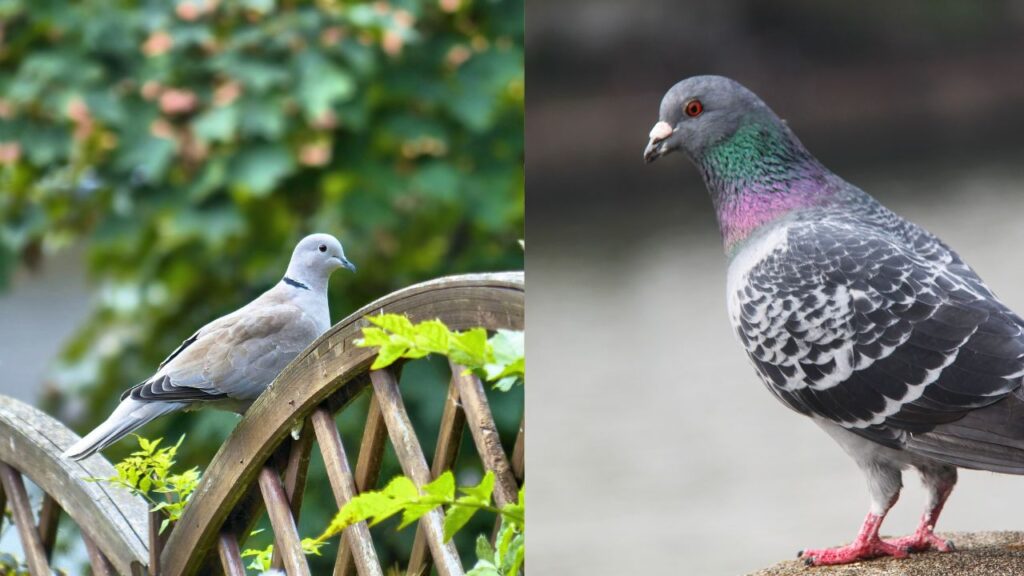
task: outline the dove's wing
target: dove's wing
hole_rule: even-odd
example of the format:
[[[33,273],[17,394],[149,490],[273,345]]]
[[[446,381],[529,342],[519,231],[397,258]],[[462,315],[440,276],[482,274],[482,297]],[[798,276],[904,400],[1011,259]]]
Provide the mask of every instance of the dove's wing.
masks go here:
[[[320,335],[321,331],[318,323],[298,305],[281,299],[261,297],[249,305],[231,314],[218,319],[205,326],[188,339],[164,361],[156,374],[148,380],[130,389],[122,396],[144,401],[190,402],[228,398],[243,400],[254,400],[290,361]]]
[[[786,238],[743,274],[744,280],[730,284],[730,310],[736,331],[764,382],[785,403],[802,413],[825,418],[872,440],[900,448],[910,437],[960,419],[973,410],[995,403],[1019,388],[1024,368],[1023,321],[999,301],[961,260],[932,237],[929,250],[921,250],[881,231],[824,221],[802,222],[782,231]]]

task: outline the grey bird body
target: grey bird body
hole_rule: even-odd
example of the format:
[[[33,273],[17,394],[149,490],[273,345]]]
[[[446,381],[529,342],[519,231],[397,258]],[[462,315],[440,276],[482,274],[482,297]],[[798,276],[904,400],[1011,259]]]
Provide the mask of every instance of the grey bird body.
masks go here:
[[[956,480],[957,466],[1024,475],[1024,320],[1003,304],[959,255],[935,236],[890,211],[866,193],[827,170],[758,97],[730,79],[708,76],[683,80],[667,93],[644,155],[648,163],[675,150],[683,150],[701,171],[714,203],[729,260],[726,300],[733,328],[764,385],[785,405],[811,418],[848,452],[867,477],[872,507],[856,542],[840,549],[806,551],[808,563],[837,564],[880,555],[905,556],[908,550],[951,550],[951,545],[933,534],[934,523]],[[917,533],[894,542],[881,541],[877,529],[902,487],[901,470],[916,467],[931,497]]]
[[[103,449],[154,418],[174,411],[208,406],[242,413],[264,391],[285,366],[331,325],[327,297],[327,280],[332,271],[340,267],[355,268],[345,257],[340,242],[327,234],[314,234],[303,239],[296,247],[284,278],[273,287],[245,306],[204,326],[187,339],[161,363],[154,375],[123,393],[119,405],[106,421],[65,451],[65,457],[81,459]]]

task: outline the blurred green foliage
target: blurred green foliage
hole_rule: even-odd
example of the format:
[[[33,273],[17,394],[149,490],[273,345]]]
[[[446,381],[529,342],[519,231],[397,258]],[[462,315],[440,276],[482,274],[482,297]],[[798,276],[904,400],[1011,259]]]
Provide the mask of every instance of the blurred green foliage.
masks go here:
[[[294,242],[312,230],[336,234],[359,269],[358,275],[335,274],[329,291],[333,320],[339,320],[363,304],[410,283],[451,273],[522,268],[523,254],[515,241],[523,236],[523,0],[402,0],[372,2],[253,0],[114,1],[0,0],[0,289],[7,286],[15,267],[35,264],[53,252],[71,247],[82,251],[97,291],[94,309],[55,368],[46,406],[81,432],[102,420],[115,407],[120,391],[148,376],[162,359],[199,326],[253,298],[281,278]],[[236,421],[231,414],[205,412],[164,418],[143,430],[149,436],[176,437],[187,429],[190,440],[178,458],[186,465],[205,464]],[[445,366],[416,369],[442,383],[409,394],[409,409],[418,427],[436,430]],[[521,412],[521,395],[495,405],[496,418],[514,429]],[[325,525],[334,504],[310,515],[312,524]],[[118,444],[106,454],[117,461],[132,449]],[[342,434],[356,432],[359,422],[341,421]]]

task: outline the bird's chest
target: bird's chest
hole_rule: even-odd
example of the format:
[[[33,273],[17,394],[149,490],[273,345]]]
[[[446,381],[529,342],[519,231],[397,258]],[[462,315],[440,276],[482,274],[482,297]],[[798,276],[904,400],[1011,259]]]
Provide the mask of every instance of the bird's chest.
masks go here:
[[[295,300],[302,312],[300,323],[305,331],[310,332],[310,342],[325,332],[330,328],[330,316],[327,298],[311,293],[303,293]]]
[[[763,288],[752,281],[752,274],[778,254],[786,249],[788,232],[786,227],[779,227],[772,231],[751,239],[730,261],[727,273],[726,292],[728,313],[734,328],[738,328],[744,312],[743,305],[749,306],[766,304],[771,295],[763,292]]]

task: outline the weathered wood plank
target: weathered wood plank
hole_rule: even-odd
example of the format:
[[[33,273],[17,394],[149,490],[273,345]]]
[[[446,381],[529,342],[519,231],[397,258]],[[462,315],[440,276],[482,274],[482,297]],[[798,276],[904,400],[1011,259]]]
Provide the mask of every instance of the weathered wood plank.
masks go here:
[[[374,488],[379,480],[379,475],[387,434],[383,418],[380,411],[380,407],[371,392],[370,402],[368,412],[356,465],[355,480],[357,492],[362,492]],[[339,549],[335,569],[335,576],[349,576],[355,567],[353,553],[350,547],[342,545]]]
[[[36,524],[21,474],[9,465],[5,463],[0,463],[0,480],[9,498],[13,516],[27,564],[32,574],[45,575],[50,574],[49,562],[37,529]]]
[[[108,559],[103,554],[87,534],[83,533],[82,537],[89,558],[93,576],[117,576]]]
[[[287,464],[283,476],[284,487],[288,497],[293,517],[298,521],[300,514],[313,442],[314,436],[311,423],[307,420],[302,427],[299,438],[292,443]]]
[[[422,486],[430,482],[431,476],[423,452],[404,406],[398,387],[398,383],[390,369],[371,371],[371,382],[388,430],[388,434],[404,473],[418,486]],[[461,561],[453,542],[444,543],[443,521],[444,517],[442,510],[437,508],[424,515],[419,522],[419,527],[425,531],[428,546],[440,576],[462,576],[463,572]]]
[[[59,505],[52,495],[44,493],[43,499],[39,514],[38,527],[38,531],[42,545],[48,560],[52,559],[52,553],[55,542],[61,511]]]
[[[357,491],[361,492],[375,488],[378,481],[387,432],[379,404],[371,393],[370,403],[357,461],[355,476]]]
[[[323,458],[329,481],[339,509],[357,494],[355,482],[344,447],[332,415],[325,408],[319,408],[312,414],[311,419]],[[350,548],[358,574],[362,576],[383,576],[383,572],[373,544],[369,529],[364,521],[350,527],[343,532],[340,548]]]
[[[460,402],[457,388],[453,379],[449,385],[441,420],[438,438],[431,466],[431,478],[436,478],[451,468],[456,459],[462,438],[465,425],[465,414]],[[424,530],[418,526],[406,573],[410,576],[418,576],[425,573],[429,566],[430,558]]]
[[[163,512],[159,511],[150,511],[148,514],[149,558],[149,571],[155,574],[160,574],[160,556],[167,538],[166,533],[161,533],[160,528],[165,516]]]
[[[524,284],[522,272],[512,273],[470,275],[444,278],[403,289],[364,307],[330,329],[288,366],[270,387],[253,405],[207,468],[203,482],[172,533],[162,556],[162,568],[167,576],[193,574],[199,569],[205,555],[213,547],[221,525],[255,479],[264,461],[287,434],[296,417],[304,417],[328,397],[349,384],[362,385],[366,381],[355,377],[365,373],[374,358],[373,350],[355,347],[353,341],[360,337],[366,315],[381,312],[406,314],[414,321],[439,318],[455,331],[472,327],[521,329],[524,321]]]
[[[223,572],[225,576],[247,576],[242,558],[238,541],[233,533],[226,531],[219,534],[217,546]]]
[[[499,507],[516,502],[518,495],[518,486],[512,471],[511,465],[505,453],[480,379],[472,373],[466,373],[465,368],[455,363],[451,363],[452,374],[458,389],[472,437],[486,469],[492,471],[495,476],[495,487],[493,496]]]
[[[62,458],[60,453],[80,438],[58,421],[30,406],[14,399],[0,396],[0,439],[0,460],[13,464],[45,492],[53,497],[58,505],[90,538],[120,574],[135,574],[148,564],[147,523],[147,505],[143,500],[107,483],[87,481],[91,477],[109,477],[116,474],[113,467],[101,456],[97,455],[78,462]]]
[[[298,439],[292,442],[289,452],[288,461],[285,468],[283,482],[285,491],[289,501],[292,515],[297,525],[301,512],[301,507],[313,442],[313,433],[311,424],[308,419],[303,424]],[[272,568],[279,569],[284,565],[279,550],[275,549],[272,558]]]
[[[520,423],[519,428],[514,446],[511,464],[512,472],[519,486],[522,486],[525,478],[525,414]],[[498,516],[493,527],[491,539],[492,543],[496,540],[502,524],[502,518]]]
[[[265,467],[260,470],[258,480],[261,491],[274,533],[275,547],[282,555],[284,566],[289,576],[309,576],[310,572],[302,549],[297,527],[291,512],[287,496],[277,472],[269,467]]]

